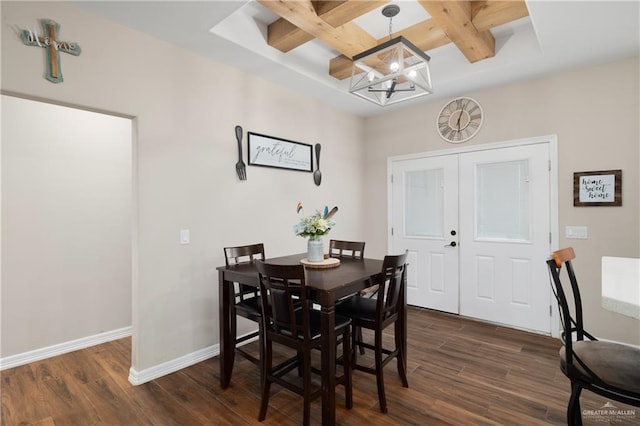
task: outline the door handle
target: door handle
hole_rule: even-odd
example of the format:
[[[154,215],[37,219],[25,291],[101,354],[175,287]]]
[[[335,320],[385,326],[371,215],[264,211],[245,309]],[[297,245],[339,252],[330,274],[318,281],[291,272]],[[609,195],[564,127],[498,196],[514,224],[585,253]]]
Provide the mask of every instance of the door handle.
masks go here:
[[[454,241],[451,242],[447,245],[443,246],[446,247],[456,247],[457,245],[458,244]]]

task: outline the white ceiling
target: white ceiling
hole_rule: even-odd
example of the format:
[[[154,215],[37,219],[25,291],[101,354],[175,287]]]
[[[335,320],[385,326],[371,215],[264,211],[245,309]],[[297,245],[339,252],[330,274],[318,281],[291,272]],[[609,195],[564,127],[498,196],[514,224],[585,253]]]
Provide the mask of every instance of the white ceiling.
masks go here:
[[[203,1],[94,1],[73,2],[91,12],[253,74],[257,74],[280,85],[331,104],[340,109],[362,116],[369,116],[419,103],[451,98],[484,88],[595,63],[640,55],[640,0],[618,1],[526,1],[530,16],[491,30],[496,40],[496,57],[470,64],[453,44],[429,51],[434,94],[392,106],[381,107],[347,93],[349,80],[339,81],[328,75],[328,60],[339,54],[315,40],[284,54],[266,44],[266,27],[278,17],[253,0]],[[415,0],[394,0],[401,8],[400,14],[392,20],[394,32],[430,17]],[[389,21],[380,14],[380,8],[354,21],[377,39],[388,35]]]

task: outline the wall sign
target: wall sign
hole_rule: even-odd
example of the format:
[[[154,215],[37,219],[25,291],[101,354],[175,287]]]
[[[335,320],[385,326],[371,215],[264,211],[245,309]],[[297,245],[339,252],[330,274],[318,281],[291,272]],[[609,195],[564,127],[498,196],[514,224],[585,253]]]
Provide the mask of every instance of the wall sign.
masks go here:
[[[29,46],[38,46],[46,49],[47,61],[47,68],[46,79],[54,83],[58,83],[63,81],[61,69],[59,52],[61,51],[78,57],[82,51],[78,43],[61,41],[56,38],[60,27],[58,23],[52,20],[42,18],[41,23],[43,30],[42,35],[39,35],[37,29],[33,30],[29,29],[22,31],[21,36],[24,43]]]
[[[622,206],[622,170],[610,170],[606,171],[574,172],[574,206]]]
[[[248,132],[248,161],[249,165],[253,165],[280,168],[310,172],[312,171],[312,145],[287,140],[275,137]]]

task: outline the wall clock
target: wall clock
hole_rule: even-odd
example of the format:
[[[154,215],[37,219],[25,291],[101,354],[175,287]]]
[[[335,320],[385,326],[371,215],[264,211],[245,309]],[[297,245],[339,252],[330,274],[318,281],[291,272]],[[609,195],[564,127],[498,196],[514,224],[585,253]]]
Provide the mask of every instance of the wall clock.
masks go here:
[[[437,128],[438,132],[443,139],[450,143],[461,143],[467,141],[477,134],[483,122],[483,111],[479,103],[472,98],[464,97],[458,97],[444,105],[437,117]]]

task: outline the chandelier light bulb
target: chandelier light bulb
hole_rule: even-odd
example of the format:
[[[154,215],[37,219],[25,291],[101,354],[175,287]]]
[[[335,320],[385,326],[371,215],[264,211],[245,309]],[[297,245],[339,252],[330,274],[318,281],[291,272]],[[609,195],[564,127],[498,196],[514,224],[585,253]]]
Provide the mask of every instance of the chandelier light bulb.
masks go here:
[[[408,72],[408,76],[411,78],[415,78],[417,76],[417,72],[415,70],[411,70]]]
[[[395,61],[390,64],[390,70],[393,72],[397,72],[399,69],[399,64]]]

